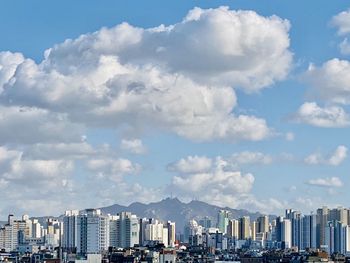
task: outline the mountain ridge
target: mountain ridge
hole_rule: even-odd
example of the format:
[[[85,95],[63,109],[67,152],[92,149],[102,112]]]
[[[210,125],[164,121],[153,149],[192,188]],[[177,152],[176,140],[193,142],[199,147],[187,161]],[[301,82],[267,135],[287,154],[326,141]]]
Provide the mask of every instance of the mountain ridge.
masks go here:
[[[249,216],[253,221],[259,216],[263,214],[259,212],[251,212],[245,209],[235,209],[227,207],[223,207],[212,205],[202,201],[193,200],[188,203],[183,202],[176,198],[172,198],[168,197],[160,201],[147,204],[136,202],[132,203],[128,206],[116,204],[100,208],[104,214],[116,214],[125,211],[131,212],[142,218],[153,218],[165,221],[171,220],[176,223],[176,232],[183,232],[183,229],[187,221],[194,219],[198,221],[206,216],[210,218],[214,227],[216,224],[218,211],[224,209],[230,212],[232,218],[238,218],[244,216]]]
[[[141,218],[154,218],[163,221],[172,221],[176,223],[176,232],[182,232],[185,225],[189,220],[194,219],[198,221],[206,216],[210,218],[212,222],[212,226],[216,226],[217,214],[219,210],[227,210],[231,213],[231,218],[238,218],[244,216],[249,216],[252,220],[256,220],[257,217],[264,214],[257,212],[252,212],[245,209],[235,209],[228,207],[221,207],[216,205],[212,205],[202,201],[197,200],[193,200],[187,203],[183,202],[177,198],[170,198],[168,197],[157,202],[153,202],[146,204],[139,202],[134,202],[127,206],[123,205],[115,204],[109,206],[101,207],[100,208],[103,214],[110,214],[114,215],[123,212],[131,212]],[[45,224],[46,220],[50,218],[62,219],[63,215],[57,216],[50,216],[30,217],[38,219],[41,224]],[[269,215],[270,219],[276,217],[275,215]],[[6,224],[6,220],[5,222],[0,222],[0,226]]]

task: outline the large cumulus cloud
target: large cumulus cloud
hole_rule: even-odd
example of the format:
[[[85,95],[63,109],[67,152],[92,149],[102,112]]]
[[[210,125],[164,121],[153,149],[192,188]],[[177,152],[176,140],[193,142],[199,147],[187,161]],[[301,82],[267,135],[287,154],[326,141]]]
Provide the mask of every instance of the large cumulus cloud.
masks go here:
[[[320,66],[311,65],[306,73],[305,72],[304,79],[305,81],[310,84],[311,88],[309,91],[308,96],[312,98],[318,99],[328,103],[349,104],[350,102],[350,62],[347,60],[342,60],[335,58],[325,62]]]
[[[2,53],[0,81],[2,91],[0,98],[3,104],[37,107],[68,115],[71,120],[100,127],[118,127],[125,125],[137,129],[157,127],[194,140],[206,140],[227,138],[233,140],[260,140],[266,138],[271,132],[264,119],[253,116],[233,114],[236,103],[235,89],[240,88],[249,93],[261,90],[286,77],[292,62],[292,55],[289,49],[289,22],[276,16],[268,17],[261,16],[252,11],[232,11],[225,7],[205,10],[198,8],[192,9],[181,22],[168,26],[146,29],[134,27],[126,23],[121,24],[109,29],[105,28],[56,45],[46,51],[44,60],[39,64],[18,54]]]
[[[65,208],[106,205],[115,202],[126,203],[130,200],[151,201],[159,199],[163,193],[163,189],[147,188],[137,183],[133,185],[123,178],[140,172],[142,167],[112,151],[108,146],[93,146],[83,139],[90,129],[131,129],[136,131],[153,130],[171,132],[191,140],[200,141],[221,139],[233,141],[246,140],[262,140],[271,135],[271,129],[262,117],[237,113],[236,89],[240,89],[248,94],[260,91],[287,77],[292,63],[292,54],[289,49],[289,22],[276,16],[264,17],[252,11],[235,11],[222,7],[214,9],[192,9],[180,23],[148,29],[135,27],[126,23],[82,35],[75,39],[69,39],[46,50],[42,61],[37,62],[18,53],[0,52],[0,174],[0,187],[8,204],[15,204],[19,212],[27,209],[20,205],[23,199],[29,204],[27,212],[40,211],[46,206],[53,206],[50,211],[57,213]],[[203,180],[203,184],[197,186],[198,193],[207,190],[214,201],[233,205],[243,201],[242,196],[249,195],[255,176],[230,170],[219,160],[209,160],[194,156],[192,161],[200,166],[195,172],[187,169],[189,178]],[[178,174],[172,181],[178,191],[190,196],[188,178]],[[124,148],[141,154],[142,143],[135,141],[124,141]],[[206,185],[204,178],[208,178],[212,185]],[[45,198],[52,201],[37,201]]]
[[[336,58],[324,62],[321,66],[317,66],[312,63],[301,79],[309,85],[306,95],[309,100],[314,100],[311,102],[306,102],[302,105],[300,107],[294,117],[294,120],[315,126],[328,128],[341,127],[345,127],[349,125],[350,121],[349,115],[346,111],[344,107],[350,104],[350,62],[347,60],[343,60]]]
[[[173,176],[169,191],[185,200],[190,200],[194,198],[216,205],[223,207],[240,208],[245,208],[249,207],[251,211],[255,210],[261,212],[270,213],[277,210],[282,209],[285,204],[273,198],[259,199],[251,192],[254,186],[255,178],[253,174],[249,173],[242,173],[236,166],[238,160],[234,158],[237,154],[232,157],[226,158],[219,156],[213,159],[203,156],[190,156],[181,159],[176,162],[169,164],[168,169],[176,174]],[[256,159],[249,162],[261,162]],[[193,169],[188,168],[191,165]]]
[[[0,187],[3,197],[0,201],[2,212],[27,213],[34,215],[59,215],[66,209],[82,209],[88,207],[99,207],[115,203],[128,204],[132,201],[154,201],[160,198],[162,193],[160,189],[147,188],[137,183],[131,183],[124,178],[141,171],[141,165],[120,157],[107,146],[94,147],[86,142],[81,143],[35,144],[25,146],[23,150],[0,147]],[[23,203],[28,203],[28,206],[23,206]]]

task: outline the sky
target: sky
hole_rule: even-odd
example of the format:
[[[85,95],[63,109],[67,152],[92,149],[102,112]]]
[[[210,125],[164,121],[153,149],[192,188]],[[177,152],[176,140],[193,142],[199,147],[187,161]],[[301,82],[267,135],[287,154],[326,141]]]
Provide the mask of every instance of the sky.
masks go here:
[[[8,213],[38,215],[58,215],[69,209],[78,209],[136,202],[150,203],[169,197],[177,197],[186,203],[194,199],[225,207],[240,208],[267,213],[281,214],[288,207],[308,213],[322,206],[349,206],[350,166],[348,155],[350,116],[350,8],[348,1],[302,0],[162,1],[42,1],[6,0],[0,2],[0,122],[0,214],[4,219]]]

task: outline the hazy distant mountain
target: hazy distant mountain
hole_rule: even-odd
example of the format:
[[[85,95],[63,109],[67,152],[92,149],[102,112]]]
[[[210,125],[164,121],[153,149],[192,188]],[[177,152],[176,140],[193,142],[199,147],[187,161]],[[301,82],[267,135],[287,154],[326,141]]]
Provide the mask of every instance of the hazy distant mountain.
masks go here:
[[[165,221],[169,220],[176,222],[177,232],[183,232],[184,225],[190,220],[194,219],[198,221],[206,216],[208,216],[212,221],[214,227],[216,224],[218,211],[222,209],[230,211],[232,218],[238,218],[244,216],[249,216],[253,221],[262,214],[258,212],[251,212],[241,209],[233,209],[226,207],[221,207],[213,205],[200,201],[192,201],[188,203],[184,203],[176,198],[167,198],[155,203],[145,204],[138,202],[133,203],[128,206],[123,206],[117,204],[100,208],[104,214],[116,214],[124,211],[131,212],[142,218],[154,218]],[[42,225],[45,225],[48,218],[53,218],[62,219],[63,215],[59,216],[50,216],[32,217],[39,220]],[[0,226],[8,222],[0,222]],[[275,217],[274,215],[270,215],[270,219]]]
[[[148,204],[144,204],[137,202],[133,203],[128,206],[122,206],[117,204],[110,206],[101,208],[102,212],[106,214],[114,214],[125,211],[128,211],[133,213],[140,217],[152,218],[175,221],[176,223],[177,232],[183,232],[183,228],[187,221],[192,219],[199,220],[206,216],[210,217],[212,221],[212,224],[216,224],[218,211],[222,209],[228,210],[231,212],[232,218],[238,218],[244,216],[250,216],[251,220],[255,220],[261,214],[257,212],[253,213],[246,210],[238,209],[233,209],[226,207],[225,208],[209,204],[199,201],[192,201],[189,203],[184,203],[176,198],[168,198],[161,201]]]

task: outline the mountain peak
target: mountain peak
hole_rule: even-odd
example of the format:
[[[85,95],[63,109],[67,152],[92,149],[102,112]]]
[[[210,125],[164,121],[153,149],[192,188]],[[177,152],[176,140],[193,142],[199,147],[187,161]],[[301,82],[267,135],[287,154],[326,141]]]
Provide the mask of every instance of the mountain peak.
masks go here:
[[[171,198],[172,197],[168,197],[164,199],[159,202],[168,203],[170,202],[173,203],[183,204],[177,197]]]

